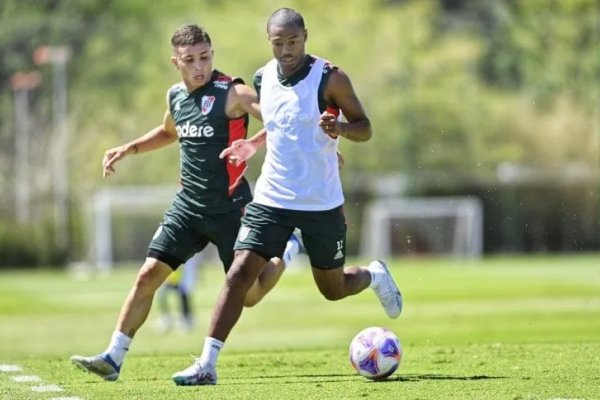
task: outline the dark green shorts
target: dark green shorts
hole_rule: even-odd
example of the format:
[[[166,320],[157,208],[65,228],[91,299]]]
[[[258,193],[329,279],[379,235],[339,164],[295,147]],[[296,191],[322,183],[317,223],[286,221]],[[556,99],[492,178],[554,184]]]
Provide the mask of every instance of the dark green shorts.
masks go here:
[[[204,249],[209,242],[215,244],[226,272],[229,268],[233,260],[233,248],[240,225],[241,210],[217,214],[188,214],[174,207],[165,213],[164,219],[154,235],[149,245],[148,255],[168,264],[175,269],[193,255]]]
[[[326,211],[303,211],[280,209],[254,203],[250,203],[246,208],[234,250],[250,249],[268,259],[282,256],[288,239],[295,228],[300,229],[305,248],[310,260],[312,267],[322,269],[332,269],[341,267],[345,264],[346,224],[342,206]]]

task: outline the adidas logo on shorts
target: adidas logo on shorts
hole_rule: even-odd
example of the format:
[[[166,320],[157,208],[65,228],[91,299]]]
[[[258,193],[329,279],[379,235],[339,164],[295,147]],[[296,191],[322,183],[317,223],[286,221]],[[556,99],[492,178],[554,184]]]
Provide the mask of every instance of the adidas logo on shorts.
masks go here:
[[[344,256],[343,252],[340,250],[338,250],[334,257],[334,260],[337,260],[343,258]]]

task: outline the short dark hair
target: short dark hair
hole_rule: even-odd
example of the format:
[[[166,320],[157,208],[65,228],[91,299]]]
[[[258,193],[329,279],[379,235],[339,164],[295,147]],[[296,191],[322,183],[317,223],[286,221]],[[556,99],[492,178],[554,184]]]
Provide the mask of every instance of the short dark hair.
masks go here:
[[[267,25],[267,34],[269,31],[270,27],[274,25],[281,26],[285,26],[294,25],[301,29],[305,29],[304,19],[300,13],[290,8],[280,8],[272,13],[268,20]]]
[[[195,24],[188,24],[183,26],[176,30],[171,39],[171,43],[173,47],[185,46],[189,46],[194,45],[200,43],[207,43],[210,45],[212,45],[210,37],[208,33],[201,27]]]

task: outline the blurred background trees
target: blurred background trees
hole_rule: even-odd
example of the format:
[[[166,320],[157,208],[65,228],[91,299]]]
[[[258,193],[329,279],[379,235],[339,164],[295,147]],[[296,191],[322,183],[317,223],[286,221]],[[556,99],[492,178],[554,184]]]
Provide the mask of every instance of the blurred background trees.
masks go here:
[[[309,33],[307,52],[327,58],[347,71],[373,123],[375,135],[371,141],[361,145],[342,141],[340,147],[347,161],[343,174],[346,188],[350,246],[356,248],[363,207],[374,197],[406,195],[477,195],[485,204],[484,246],[486,252],[561,251],[598,250],[600,246],[600,2],[596,0],[348,0],[343,3],[297,0],[288,3],[303,13]],[[0,177],[0,265],[61,263],[86,256],[85,206],[100,187],[178,182],[178,146],[124,160],[109,181],[101,178],[100,164],[104,150],[140,135],[160,123],[165,106],[165,91],[178,78],[169,61],[171,33],[181,24],[193,21],[207,28],[213,39],[216,68],[251,81],[254,71],[271,57],[265,31],[266,18],[281,4],[267,0],[259,2],[183,0],[153,4],[139,0],[4,0],[0,6],[0,167],[5,172]],[[50,65],[36,65],[32,54],[43,45],[68,47],[68,148],[62,153],[55,148],[59,133],[53,123],[53,71]],[[29,129],[28,182],[17,182],[15,91],[10,78],[17,72],[40,71],[42,84],[29,91]],[[62,156],[68,167],[69,246],[57,249],[53,192],[56,181],[52,166]],[[29,185],[31,196],[29,220],[16,221],[16,184]],[[261,156],[251,163],[250,179],[258,177]],[[251,133],[260,126],[253,121]]]

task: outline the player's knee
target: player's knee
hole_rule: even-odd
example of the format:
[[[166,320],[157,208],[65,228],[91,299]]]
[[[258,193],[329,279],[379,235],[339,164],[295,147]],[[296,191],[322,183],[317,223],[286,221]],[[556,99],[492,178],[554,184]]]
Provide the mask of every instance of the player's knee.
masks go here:
[[[152,287],[152,278],[151,274],[147,271],[140,270],[137,277],[135,285],[137,291],[140,292],[150,292]]]
[[[157,269],[150,265],[145,264],[139,271],[135,283],[135,287],[138,292],[144,293],[153,294],[163,282],[165,279],[165,277],[157,271]]]
[[[247,272],[242,268],[234,263],[231,267],[227,274],[226,279],[226,285],[229,286],[245,286],[245,285],[249,278]]]
[[[253,284],[246,294],[244,301],[244,306],[249,308],[255,306],[261,301],[265,294],[262,289],[257,279]]]
[[[345,295],[344,293],[338,290],[331,288],[319,288],[320,291],[324,298],[330,301],[334,301],[342,299],[346,296]]]
[[[324,270],[313,268],[313,277],[321,294],[329,301],[334,301],[342,299],[348,295],[345,287],[343,269],[334,269]]]
[[[242,288],[248,293],[256,280],[259,273],[262,268],[264,261],[257,263],[255,259],[249,258],[247,254],[238,254],[234,260],[227,274],[226,281],[226,285],[230,287]]]
[[[244,307],[250,308],[255,306],[256,305],[260,302],[260,298],[254,295],[251,295],[249,292],[248,294],[244,300]]]

